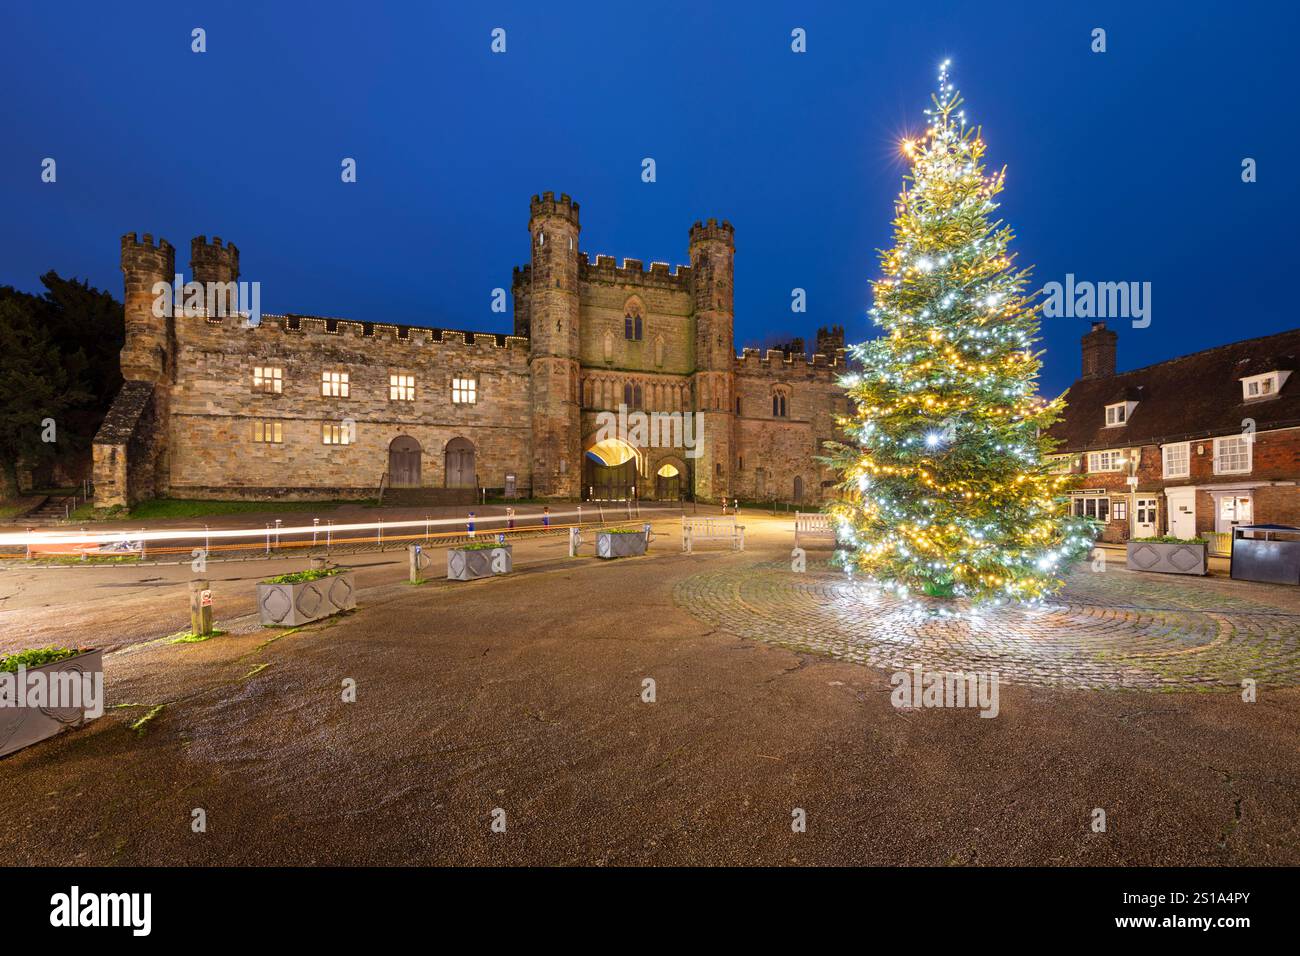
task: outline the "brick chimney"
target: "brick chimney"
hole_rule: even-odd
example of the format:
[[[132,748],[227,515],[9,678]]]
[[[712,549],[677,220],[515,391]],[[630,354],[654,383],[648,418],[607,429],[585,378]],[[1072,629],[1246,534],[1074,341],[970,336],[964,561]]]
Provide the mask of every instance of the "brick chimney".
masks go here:
[[[1104,322],[1093,322],[1090,332],[1082,336],[1082,379],[1093,379],[1113,376],[1116,371],[1116,351],[1117,333],[1108,329]]]

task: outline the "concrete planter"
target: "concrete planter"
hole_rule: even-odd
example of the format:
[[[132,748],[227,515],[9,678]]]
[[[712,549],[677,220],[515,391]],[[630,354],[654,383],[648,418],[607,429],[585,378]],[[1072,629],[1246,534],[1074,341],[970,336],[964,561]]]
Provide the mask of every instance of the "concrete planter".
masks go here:
[[[85,707],[56,708],[52,707],[20,707],[0,706],[0,757],[54,736],[67,729],[82,726],[86,721]],[[28,669],[27,674],[38,672],[47,673],[102,674],[102,651],[91,650],[63,660]]]
[[[512,572],[512,545],[504,544],[489,549],[475,549],[449,548],[447,554],[447,579],[466,581]]]
[[[1207,555],[1207,546],[1205,542],[1186,543],[1131,541],[1127,543],[1127,568],[1131,570],[1179,574],[1204,575],[1208,574]]]
[[[296,626],[325,618],[355,607],[355,573],[349,570],[302,583],[284,584],[258,583],[257,588],[258,604],[260,623],[264,626]]]
[[[596,554],[598,558],[609,559],[631,556],[645,555],[647,543],[643,532],[628,533],[619,533],[604,531],[597,531]]]

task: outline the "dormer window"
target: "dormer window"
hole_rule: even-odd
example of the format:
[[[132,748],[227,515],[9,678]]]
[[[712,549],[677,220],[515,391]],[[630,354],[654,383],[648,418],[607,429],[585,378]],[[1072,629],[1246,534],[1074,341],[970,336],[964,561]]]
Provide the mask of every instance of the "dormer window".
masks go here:
[[[1243,396],[1244,401],[1257,401],[1269,399],[1276,397],[1290,372],[1278,370],[1242,378]]]
[[[1106,427],[1116,427],[1125,425],[1131,416],[1133,410],[1137,403],[1136,400],[1118,403],[1110,404],[1105,407],[1105,421]]]

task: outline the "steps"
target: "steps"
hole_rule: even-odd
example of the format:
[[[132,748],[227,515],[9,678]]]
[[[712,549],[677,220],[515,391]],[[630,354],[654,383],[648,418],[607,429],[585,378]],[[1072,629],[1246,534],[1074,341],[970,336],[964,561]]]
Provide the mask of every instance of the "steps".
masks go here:
[[[65,514],[70,512],[76,505],[77,499],[73,496],[49,496],[43,503],[33,510],[21,516],[14,519],[14,523],[32,527],[48,527],[63,523],[65,519]]]

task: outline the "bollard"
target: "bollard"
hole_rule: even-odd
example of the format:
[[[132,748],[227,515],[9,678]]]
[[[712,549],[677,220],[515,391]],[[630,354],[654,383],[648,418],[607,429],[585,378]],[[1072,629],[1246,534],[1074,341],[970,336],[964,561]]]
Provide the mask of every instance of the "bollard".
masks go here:
[[[409,559],[409,583],[414,584],[421,584],[425,582],[424,570],[430,560],[424,552],[421,544],[413,544],[408,547]]]
[[[507,530],[513,530],[515,526],[515,513],[513,507],[507,507],[506,511],[507,521]]]
[[[468,513],[467,520],[467,533],[470,538],[474,537],[475,533],[475,513],[471,511]]]
[[[212,594],[209,580],[192,580],[190,584],[190,601],[191,633],[196,636],[206,636],[211,634],[213,629]]]
[[[577,557],[579,547],[581,542],[580,529],[577,527],[570,527],[569,532],[569,557]]]
[[[325,556],[311,555],[309,558],[309,570],[323,570],[329,568],[329,561]]]
[[[550,524],[550,518],[549,507],[545,506],[543,510],[542,522],[543,526],[549,528]]]
[[[648,550],[651,540],[651,523],[643,523],[643,532],[647,550]]]

